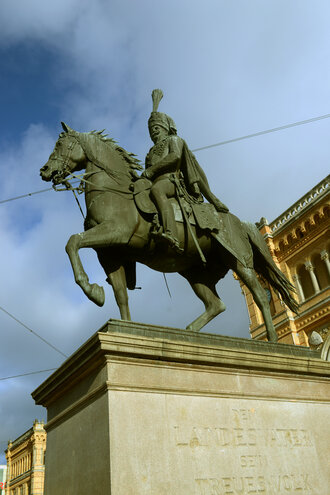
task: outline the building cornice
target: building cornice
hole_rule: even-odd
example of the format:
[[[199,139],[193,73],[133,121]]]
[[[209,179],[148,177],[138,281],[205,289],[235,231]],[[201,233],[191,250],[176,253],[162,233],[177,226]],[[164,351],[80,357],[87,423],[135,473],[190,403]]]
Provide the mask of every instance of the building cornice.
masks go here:
[[[20,483],[25,479],[31,476],[32,470],[33,469],[30,469],[10,480],[8,480],[8,483],[9,487],[13,487],[18,483]]]
[[[298,219],[302,215],[309,209],[314,206],[320,201],[328,194],[329,190],[329,183],[330,175],[321,181],[286,210],[279,216],[269,224],[269,227],[272,235],[276,235],[289,225],[292,222]]]
[[[30,440],[31,437],[33,433],[33,427],[31,428],[16,439],[13,441],[9,441],[7,450],[13,451],[14,450],[18,447],[24,442]]]
[[[327,231],[324,230],[324,223],[312,226],[312,230],[306,234],[303,238],[298,239],[292,238],[292,244],[288,245],[284,245],[280,250],[279,245],[280,241],[285,239],[286,235],[281,236],[277,239],[275,247],[275,253],[278,260],[280,262],[285,259],[287,260],[291,257],[297,255],[301,249],[310,244],[312,240],[315,242],[315,240],[327,235]]]

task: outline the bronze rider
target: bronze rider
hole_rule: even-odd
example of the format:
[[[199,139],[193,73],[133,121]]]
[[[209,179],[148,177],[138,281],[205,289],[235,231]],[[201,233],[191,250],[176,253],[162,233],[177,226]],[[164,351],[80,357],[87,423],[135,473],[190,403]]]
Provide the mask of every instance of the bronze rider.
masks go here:
[[[153,110],[148,121],[149,133],[154,145],[146,156],[145,169],[142,176],[152,181],[151,196],[158,210],[163,226],[164,231],[162,237],[168,241],[169,245],[178,251],[182,251],[179,245],[176,223],[172,206],[168,200],[176,195],[176,187],[173,181],[173,174],[182,172],[186,189],[189,194],[196,198],[202,194],[210,203],[214,205],[217,211],[228,212],[228,208],[211,192],[206,176],[196,159],[183,139],[178,136],[176,126],[172,118],[165,114],[157,111],[159,103],[163,95],[162,91],[157,89],[152,91]]]

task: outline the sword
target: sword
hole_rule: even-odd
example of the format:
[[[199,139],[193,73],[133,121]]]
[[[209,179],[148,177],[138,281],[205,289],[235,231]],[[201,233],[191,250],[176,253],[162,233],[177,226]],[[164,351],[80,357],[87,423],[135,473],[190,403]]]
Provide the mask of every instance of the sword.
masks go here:
[[[199,254],[202,261],[205,266],[207,262],[195,235],[192,228],[190,223],[185,209],[182,200],[180,192],[180,185],[178,180],[176,176],[173,176],[173,180],[175,184],[176,187],[177,197],[184,219],[186,223],[191,236]]]

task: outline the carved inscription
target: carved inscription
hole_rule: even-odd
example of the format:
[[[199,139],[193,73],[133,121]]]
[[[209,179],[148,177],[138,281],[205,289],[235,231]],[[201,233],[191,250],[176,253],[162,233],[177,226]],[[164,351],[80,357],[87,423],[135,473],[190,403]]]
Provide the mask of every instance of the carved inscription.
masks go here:
[[[214,467],[210,467],[212,475],[201,476],[201,462],[195,463],[195,467],[199,472],[194,477],[196,495],[220,495],[231,494],[235,495],[256,494],[274,495],[281,494],[306,494],[315,493],[312,475],[308,473],[308,466],[304,465],[299,461],[297,466],[292,466],[292,455],[296,459],[301,459],[300,453],[306,453],[305,449],[314,447],[314,441],[310,431],[302,428],[267,428],[259,426],[258,416],[255,409],[234,409],[230,413],[229,424],[223,425],[201,426],[173,425],[173,436],[176,447],[194,453],[194,460],[199,451],[203,453],[201,459],[205,456],[205,449],[209,450],[210,460],[210,465],[215,466],[214,456],[221,456],[217,462],[220,468],[215,468],[220,474],[214,477]],[[204,464],[203,473],[208,467],[208,463]],[[232,473],[228,472],[228,463],[231,467]],[[278,465],[282,466],[277,473]],[[279,464],[274,463],[274,457]],[[227,467],[224,472],[224,463]]]
[[[181,446],[187,445],[194,446],[209,446],[213,445],[238,447],[243,446],[274,447],[308,447],[313,445],[311,436],[309,431],[304,429],[295,429],[275,428],[271,429],[251,428],[211,427],[194,427],[190,428],[177,426],[174,426],[176,437],[176,445]]]
[[[286,475],[272,475],[268,477],[264,475],[239,477],[235,476],[231,477],[215,478],[205,478],[195,479],[199,490],[197,494],[206,495],[241,494],[239,495],[264,493],[267,494],[294,493],[312,493],[312,486],[310,480],[310,475],[306,474],[288,474]]]

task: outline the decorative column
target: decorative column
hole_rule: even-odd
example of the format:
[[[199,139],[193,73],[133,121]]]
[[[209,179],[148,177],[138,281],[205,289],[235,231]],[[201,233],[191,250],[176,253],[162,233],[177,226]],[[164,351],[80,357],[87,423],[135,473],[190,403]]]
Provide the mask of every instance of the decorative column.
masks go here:
[[[306,269],[310,274],[311,279],[312,283],[315,293],[319,292],[320,290],[320,289],[316,276],[314,272],[314,269],[311,262],[310,261],[306,261],[305,263],[305,267]]]
[[[44,493],[44,453],[46,446],[46,433],[43,422],[39,422],[36,420],[33,425],[33,434],[31,440],[33,447],[33,462],[31,472],[31,495],[38,495]]]
[[[294,282],[298,292],[299,298],[299,299],[301,302],[305,299],[302,287],[300,283],[300,280],[298,275],[296,274],[294,274],[293,277]]]
[[[329,255],[327,251],[326,250],[322,250],[320,254],[322,260],[325,262],[329,276],[330,276],[330,266]]]

